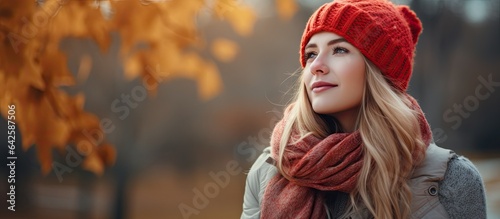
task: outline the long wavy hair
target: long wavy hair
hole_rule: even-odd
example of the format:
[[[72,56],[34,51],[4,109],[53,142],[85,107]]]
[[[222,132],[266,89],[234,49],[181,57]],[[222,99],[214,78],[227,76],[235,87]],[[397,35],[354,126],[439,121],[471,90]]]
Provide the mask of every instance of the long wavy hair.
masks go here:
[[[418,150],[425,147],[421,134],[418,117],[418,112],[410,108],[411,102],[404,93],[393,88],[375,65],[365,58],[366,72],[364,91],[356,124],[356,129],[361,133],[363,149],[363,164],[356,188],[350,194],[350,206],[346,215],[365,207],[376,218],[408,218],[410,214],[411,192],[407,182],[414,167],[425,157],[425,150]],[[292,131],[297,131],[301,137],[312,134],[323,139],[333,133],[342,132],[341,126],[334,117],[315,113],[311,105],[301,74],[295,96],[291,103],[295,104],[289,113],[289,118],[286,122],[280,144],[278,168],[283,177],[290,178],[283,170],[284,155],[287,143],[299,139],[290,139]]]

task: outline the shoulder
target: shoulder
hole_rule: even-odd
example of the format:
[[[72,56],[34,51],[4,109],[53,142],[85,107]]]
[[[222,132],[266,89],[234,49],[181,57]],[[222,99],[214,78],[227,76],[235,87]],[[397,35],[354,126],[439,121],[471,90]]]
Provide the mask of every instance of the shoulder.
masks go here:
[[[257,159],[254,163],[249,171],[247,176],[245,190],[243,207],[243,211],[241,217],[242,219],[251,218],[260,218],[260,204],[262,201],[263,194],[268,181],[277,173],[277,169],[271,164],[266,161],[270,158],[270,147],[267,147]]]
[[[477,182],[482,182],[482,180],[481,176],[479,172],[472,162],[468,159],[466,157],[457,155],[450,160],[448,164],[448,168],[445,174],[445,180],[455,183],[463,183],[465,182],[456,181],[454,180],[466,179],[470,182],[474,181]]]
[[[482,178],[479,172],[472,162],[468,159],[466,157],[457,155],[450,160],[443,180],[440,183],[441,191],[448,193],[462,193],[459,188],[464,188],[467,193],[483,193],[484,191]]]
[[[270,151],[270,147],[266,147],[263,151],[253,164],[248,173],[248,177],[246,178],[256,178],[258,179],[265,175],[265,174],[269,169],[273,167],[274,166],[268,162],[270,161],[267,161],[271,158]]]
[[[457,155],[454,152],[450,150],[442,148],[434,144],[430,144],[426,152],[425,158],[417,167],[412,175],[412,179],[418,179],[423,180],[434,179],[431,181],[437,181],[442,180],[448,167],[447,167],[449,162],[451,158]]]
[[[263,194],[263,191],[268,182],[277,172],[277,168],[268,162],[271,156],[270,153],[270,147],[266,147],[262,153],[257,159],[252,166],[248,173],[247,180],[247,184],[253,192],[258,200],[260,200]]]
[[[486,218],[486,205],[484,184],[481,176],[479,172],[472,162],[464,156],[456,155],[450,159],[443,179],[439,184],[439,199],[451,218]]]

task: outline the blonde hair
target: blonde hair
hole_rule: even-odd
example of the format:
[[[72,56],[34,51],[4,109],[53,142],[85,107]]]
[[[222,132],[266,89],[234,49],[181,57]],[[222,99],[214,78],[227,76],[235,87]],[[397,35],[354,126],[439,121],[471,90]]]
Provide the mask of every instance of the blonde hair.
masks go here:
[[[356,188],[350,194],[351,205],[346,214],[361,210],[362,205],[366,207],[375,218],[408,218],[410,213],[411,192],[407,182],[415,165],[425,156],[425,150],[420,149],[425,147],[420,132],[418,113],[410,108],[411,102],[404,93],[392,88],[378,68],[365,58],[366,70],[366,78],[362,101],[355,128],[360,132],[363,143],[363,162]],[[294,106],[290,108],[289,116],[285,124],[280,144],[278,167],[279,171],[286,179],[292,178],[283,171],[284,162],[288,162],[283,158],[288,140],[295,141],[299,139],[290,139],[293,130],[302,137],[311,134],[323,139],[333,133],[342,131],[339,123],[331,116],[323,115],[315,113],[310,102],[301,76],[298,81],[298,89],[292,102]]]

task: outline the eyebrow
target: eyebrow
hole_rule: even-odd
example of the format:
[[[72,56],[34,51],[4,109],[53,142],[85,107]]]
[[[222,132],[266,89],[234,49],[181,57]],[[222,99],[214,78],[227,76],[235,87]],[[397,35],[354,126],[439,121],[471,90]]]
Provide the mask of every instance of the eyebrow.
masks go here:
[[[333,40],[332,40],[327,43],[328,46],[341,42],[348,42],[343,38],[338,38]],[[317,46],[317,45],[313,43],[311,44],[307,44],[305,48],[305,49],[310,48],[316,48]]]

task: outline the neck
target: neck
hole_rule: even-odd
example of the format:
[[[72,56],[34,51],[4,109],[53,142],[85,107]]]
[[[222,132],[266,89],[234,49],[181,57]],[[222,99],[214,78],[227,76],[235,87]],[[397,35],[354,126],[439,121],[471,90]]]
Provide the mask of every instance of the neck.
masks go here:
[[[354,132],[356,129],[356,124],[359,112],[359,106],[358,108],[345,111],[339,112],[332,114],[335,118],[340,124],[342,128],[342,132],[349,133]]]

